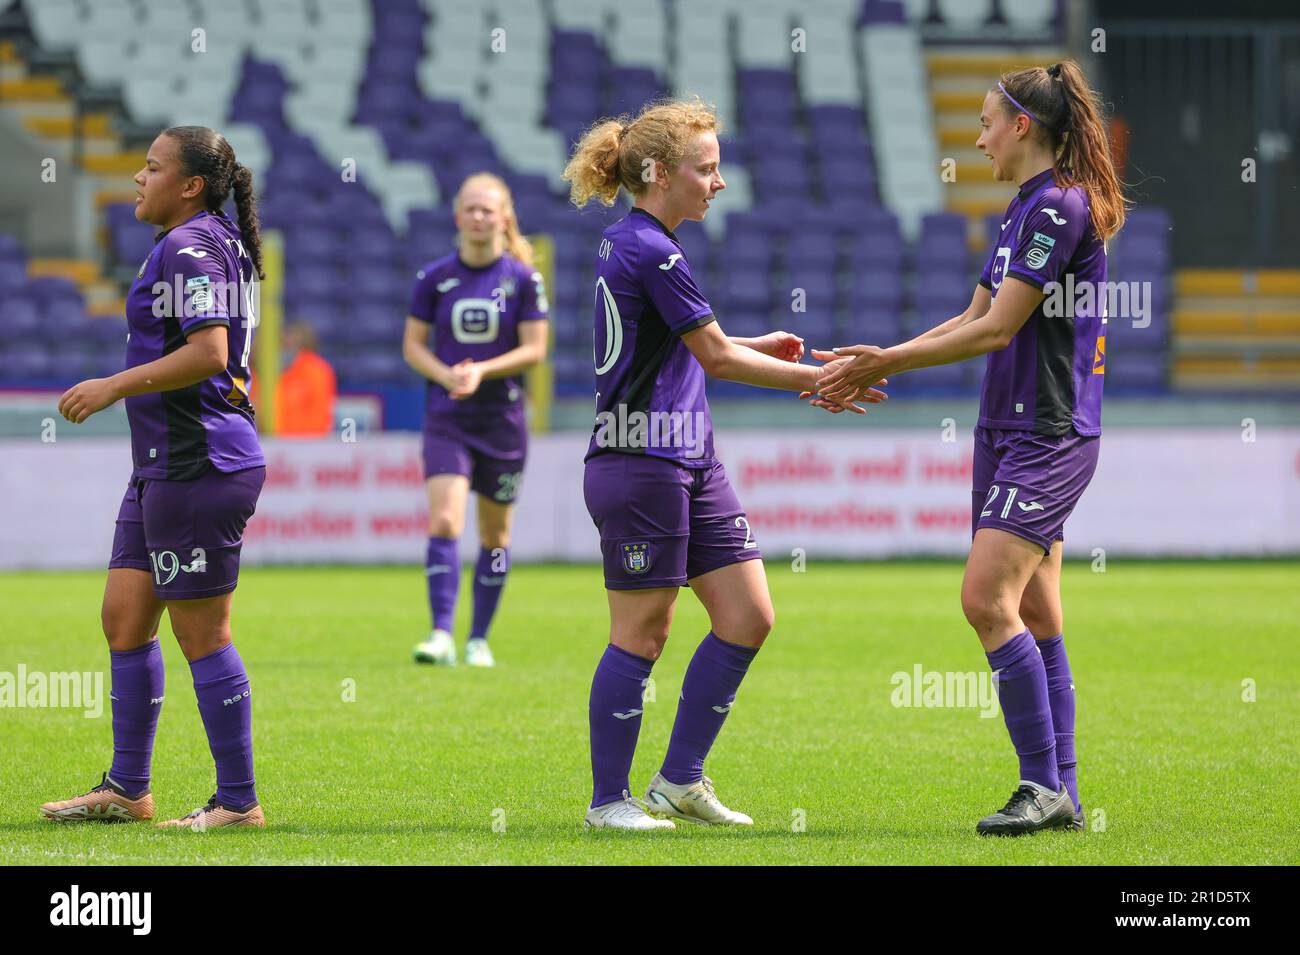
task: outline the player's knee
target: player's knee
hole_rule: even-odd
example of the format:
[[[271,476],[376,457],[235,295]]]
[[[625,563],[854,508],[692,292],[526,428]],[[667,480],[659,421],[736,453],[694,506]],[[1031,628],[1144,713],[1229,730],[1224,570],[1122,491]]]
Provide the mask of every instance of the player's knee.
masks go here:
[[[667,641],[672,619],[659,615],[623,620],[611,628],[611,642],[637,655],[653,661],[658,659]]]
[[[510,535],[508,530],[495,528],[480,528],[480,543],[482,548],[490,550],[509,548],[510,543]]]
[[[458,538],[461,530],[454,515],[448,513],[430,512],[429,534],[431,537]]]
[[[750,614],[747,645],[756,647],[761,645],[773,629],[775,622],[775,611],[769,603],[766,607],[758,607]]]
[[[143,645],[153,638],[155,627],[143,621],[135,621],[105,605],[101,612],[101,627],[110,650],[118,651],[137,648]]]
[[[667,640],[667,627],[660,631],[648,630],[634,634],[625,634],[615,642],[629,652],[653,662],[658,660],[662,653]]]
[[[1036,638],[1045,638],[1053,636],[1060,632],[1061,627],[1056,614],[1049,608],[1033,602],[1022,601],[1020,608],[1020,616],[1025,625]]]
[[[1002,627],[1016,616],[1016,609],[1003,595],[988,592],[978,588],[963,586],[962,595],[962,608],[967,621],[977,632],[982,634]]]
[[[751,647],[761,646],[773,628],[775,621],[774,609],[769,604],[765,606],[755,605],[715,623],[714,632],[725,641]]]
[[[219,650],[231,641],[229,621],[220,624],[198,627],[190,627],[176,633],[177,641],[186,660],[192,662]]]

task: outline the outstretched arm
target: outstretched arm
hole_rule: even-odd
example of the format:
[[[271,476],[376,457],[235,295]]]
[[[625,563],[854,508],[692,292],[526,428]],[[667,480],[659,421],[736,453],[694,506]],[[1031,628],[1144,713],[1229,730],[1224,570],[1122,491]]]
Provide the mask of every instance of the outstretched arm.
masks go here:
[[[959,324],[956,319],[950,320],[951,328],[942,334],[932,334],[935,330],[887,349],[863,345],[838,348],[831,352],[814,352],[814,357],[825,360],[851,356],[852,360],[827,373],[817,384],[821,397],[834,399],[840,404],[853,400],[855,394],[881,378],[910,370],[957,362],[1005,348],[1045,297],[1041,290],[1013,276],[1007,276],[990,308],[982,315]]]
[[[822,368],[774,358],[749,347],[736,344],[725,335],[715,322],[711,322],[684,335],[681,339],[711,377],[764,387],[800,392],[813,390]],[[874,388],[865,389],[860,399],[875,404],[888,397]],[[864,409],[854,409],[864,414]]]

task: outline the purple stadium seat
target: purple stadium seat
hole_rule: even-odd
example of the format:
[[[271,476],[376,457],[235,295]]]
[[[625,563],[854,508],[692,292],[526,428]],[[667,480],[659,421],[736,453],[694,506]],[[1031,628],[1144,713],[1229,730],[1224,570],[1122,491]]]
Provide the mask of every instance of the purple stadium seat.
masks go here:
[[[787,266],[793,271],[800,268],[825,266],[828,271],[835,266],[841,245],[834,235],[821,231],[811,231],[788,244],[785,255]]]
[[[831,310],[809,311],[802,314],[793,314],[777,323],[788,331],[795,333],[805,340],[805,349],[834,347],[834,343],[838,342],[836,314]]]
[[[854,275],[852,301],[854,307],[896,311],[901,308],[903,295],[902,279],[898,272],[893,270],[874,270],[858,272]]]
[[[301,262],[320,264],[333,261],[335,254],[343,247],[335,231],[315,228],[295,228],[286,232],[284,241],[287,254],[294,263]]]
[[[1105,373],[1106,382],[1105,388],[1108,393],[1131,394],[1153,393],[1164,390],[1167,383],[1166,355],[1163,349],[1152,351],[1128,351],[1108,349]]]
[[[759,337],[773,329],[767,317],[766,312],[752,306],[744,307],[738,306],[728,308],[720,320],[726,334],[730,336],[743,337]]]
[[[683,222],[675,231],[684,249],[693,274],[697,281],[711,269],[714,255],[712,243],[700,224],[688,221]]]
[[[1131,234],[1125,228],[1117,238],[1111,261],[1123,260],[1127,268],[1136,271],[1149,271],[1162,273],[1168,270],[1170,257],[1168,236],[1161,234]]]
[[[734,264],[725,277],[722,296],[728,310],[735,312],[770,308],[772,300],[771,275],[764,269],[744,268]]]
[[[740,232],[733,235],[729,229],[727,242],[721,252],[722,264],[731,269],[750,269],[764,272],[770,268],[773,255],[771,242],[765,233],[753,231]]]
[[[963,311],[969,302],[972,291],[970,282],[963,273],[956,271],[931,270],[927,268],[923,278],[918,276],[913,297],[914,304],[920,311],[945,311],[950,316],[958,314]]]
[[[72,297],[59,297],[45,302],[42,311],[41,331],[46,340],[52,342],[66,341],[81,338],[84,327],[88,324],[83,303],[79,294]]]
[[[94,344],[102,351],[111,355],[120,366],[123,359],[128,333],[128,327],[124,316],[88,316],[81,333],[86,341]]]
[[[7,349],[1,365],[5,379],[20,383],[27,383],[46,378],[50,373],[52,363],[50,355],[43,346],[21,343]]]
[[[6,338],[12,340],[34,341],[40,338],[40,310],[36,297],[28,291],[10,292],[0,303],[0,329]]]
[[[25,288],[27,280],[26,267],[23,261],[15,259],[0,259],[0,301],[8,294]]]
[[[844,319],[837,327],[839,337],[837,341],[841,344],[858,343],[877,344],[883,346],[894,344],[902,338],[899,312],[894,309],[874,307],[864,307],[850,300]]]

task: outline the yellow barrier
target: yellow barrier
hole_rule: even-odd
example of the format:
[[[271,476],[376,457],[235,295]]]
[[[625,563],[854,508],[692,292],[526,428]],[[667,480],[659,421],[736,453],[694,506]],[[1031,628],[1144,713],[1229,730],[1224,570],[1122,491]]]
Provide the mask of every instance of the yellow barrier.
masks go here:
[[[283,321],[284,257],[283,238],[279,231],[262,232],[263,267],[267,277],[260,285],[260,314],[255,316],[256,328],[254,359],[259,398],[256,410],[260,431],[265,434],[276,434],[276,392],[280,375],[281,351],[281,332]]]
[[[557,316],[554,310],[554,246],[550,235],[538,235],[528,237],[533,247],[535,268],[541,272],[546,287],[548,300],[552,306],[550,314],[550,328],[546,360],[532,368],[526,375],[526,387],[531,405],[530,431],[537,433],[549,431],[554,393],[554,367],[551,357],[554,351],[554,328]]]

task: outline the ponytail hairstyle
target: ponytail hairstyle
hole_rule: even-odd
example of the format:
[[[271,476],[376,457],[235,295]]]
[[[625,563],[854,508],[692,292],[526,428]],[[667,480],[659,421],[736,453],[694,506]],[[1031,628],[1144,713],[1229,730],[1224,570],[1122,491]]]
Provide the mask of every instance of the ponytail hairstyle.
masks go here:
[[[1034,67],[1002,74],[999,85],[1005,111],[1012,117],[1024,111],[1040,129],[1039,135],[1055,155],[1055,182],[1062,187],[1080,186],[1087,192],[1094,229],[1101,240],[1105,241],[1122,227],[1126,214],[1127,203],[1114,167],[1109,138],[1103,121],[1100,97],[1089,85],[1078,63],[1070,58],[1046,68]]]
[[[570,199],[579,209],[594,198],[606,207],[613,205],[620,188],[635,196],[642,194],[653,177],[653,164],[660,161],[671,171],[681,163],[694,137],[703,132],[718,132],[722,126],[713,108],[697,98],[687,100],[660,99],[647,103],[635,117],[627,115],[599,120],[587,129],[575,146],[562,178],[571,185]]]
[[[175,140],[178,144],[181,167],[185,175],[201,177],[205,183],[203,199],[206,210],[215,213],[222,208],[233,191],[241,240],[252,261],[258,278],[265,280],[260,230],[254,193],[252,170],[238,163],[233,149],[225,137],[208,127],[196,126],[176,126],[165,129],[163,134]]]
[[[464,192],[473,185],[485,185],[498,191],[501,196],[502,205],[501,210],[505,219],[504,232],[505,246],[510,255],[525,265],[531,268],[534,262],[532,245],[520,230],[513,202],[512,192],[506,182],[498,176],[489,172],[480,172],[469,175],[462,183],[453,202],[453,208],[459,210]]]

